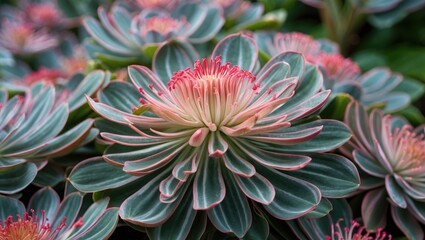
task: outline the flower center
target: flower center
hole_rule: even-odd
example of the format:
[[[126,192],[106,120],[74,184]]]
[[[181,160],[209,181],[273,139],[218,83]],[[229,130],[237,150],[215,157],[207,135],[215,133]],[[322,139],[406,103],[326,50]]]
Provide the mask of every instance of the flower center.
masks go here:
[[[324,69],[328,79],[335,81],[354,80],[360,73],[360,69],[358,65],[349,59],[345,58],[339,54],[324,54],[319,55],[318,61],[318,65]]]
[[[211,131],[215,131],[219,126],[227,124],[235,114],[246,108],[256,94],[259,85],[255,82],[255,78],[251,72],[240,69],[238,66],[233,66],[229,63],[222,65],[220,57],[216,57],[215,59],[196,61],[193,70],[189,68],[175,73],[168,84],[171,94],[177,105],[188,115],[205,124]]]
[[[154,31],[161,34],[162,35],[167,35],[172,32],[178,32],[187,22],[183,19],[179,21],[179,20],[173,18],[167,17],[153,17],[148,19],[143,23],[141,27],[142,31],[142,35],[146,35],[146,33],[153,31]]]
[[[55,231],[52,231],[50,224],[46,222],[45,213],[46,212],[42,211],[42,220],[38,221],[37,217],[34,215],[34,211],[30,211],[32,212],[31,216],[26,212],[23,219],[18,215],[17,217],[17,221],[14,221],[13,217],[9,216],[0,226],[0,239],[11,240],[20,240],[24,239],[33,240],[54,240],[59,232],[65,225],[65,218]]]
[[[61,79],[67,78],[67,74],[64,72],[59,70],[46,68],[41,68],[41,69],[35,72],[31,73],[25,77],[25,83],[29,86],[33,84],[34,83],[42,81],[43,82],[53,84],[59,83]]]
[[[392,134],[389,127],[386,127],[385,131],[388,131],[388,150],[391,155],[389,157],[394,169],[398,174],[402,175],[406,175],[410,177],[425,170],[425,138],[424,134],[418,134],[412,131],[412,126],[406,125],[401,128],[397,128]]]

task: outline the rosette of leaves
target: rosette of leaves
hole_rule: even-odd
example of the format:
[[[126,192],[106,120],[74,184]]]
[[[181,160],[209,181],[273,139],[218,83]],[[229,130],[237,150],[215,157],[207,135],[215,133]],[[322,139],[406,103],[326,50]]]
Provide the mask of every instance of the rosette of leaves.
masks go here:
[[[402,119],[385,115],[380,110],[374,109],[369,115],[362,105],[356,102],[348,104],[345,115],[345,121],[353,131],[353,138],[340,149],[344,154],[348,156],[358,165],[361,176],[361,189],[367,191],[363,198],[361,211],[364,224],[368,230],[376,230],[385,226],[387,221],[387,211],[390,207],[392,219],[403,233],[410,239],[423,239],[424,234],[419,222],[425,222],[425,191],[423,187],[425,162],[425,137],[423,125],[415,129]]]
[[[343,56],[338,52],[338,48],[334,43],[324,40],[316,40],[306,34],[295,32],[286,33],[272,32],[260,32],[255,34],[262,53],[262,59],[265,60],[282,52],[293,51],[303,54],[307,61],[318,66],[322,73],[324,78],[324,88],[332,90],[333,97],[342,94],[348,94],[369,108],[376,107],[382,108],[386,112],[394,112],[402,109],[406,107],[410,104],[410,97],[407,91],[399,90],[397,88],[404,78],[400,74],[391,72],[388,68],[380,67],[374,68],[363,74],[357,64],[350,59]],[[340,98],[334,101],[341,101]]]
[[[97,129],[92,129],[93,119],[86,118],[86,105],[85,95],[92,95],[100,88],[107,77],[105,73],[98,70],[88,75],[79,84],[59,93],[54,86],[41,83],[35,84],[25,90],[25,96],[17,95],[10,97],[7,91],[0,89],[0,193],[5,194],[17,193],[33,182],[38,185],[47,185],[52,186],[64,180],[64,171],[49,165],[47,160],[64,156],[94,139],[98,133]]]
[[[95,42],[88,42],[87,46],[87,50],[91,56],[113,67],[122,66],[126,66],[131,63],[143,62],[148,63],[159,45],[170,39],[177,39],[194,43],[203,43],[213,38],[221,28],[224,23],[224,20],[220,12],[219,8],[210,4],[194,3],[182,3],[174,9],[171,13],[164,10],[148,8],[143,10],[135,16],[127,9],[119,5],[114,5],[108,14],[103,8],[99,8],[98,12],[100,23],[93,18],[89,17],[84,20],[84,25],[86,29]]]
[[[95,202],[89,206],[87,210],[82,210],[83,200],[83,195],[77,192],[69,194],[61,201],[57,193],[48,186],[37,191],[31,198],[26,209],[22,202],[16,199],[0,195],[0,218],[2,222],[0,224],[0,237],[3,239],[29,239],[48,240],[57,239],[61,240],[70,239],[91,239],[93,240],[106,239],[113,233],[118,221],[118,209],[113,207],[108,208],[109,199],[106,198]]]
[[[269,231],[267,222],[262,213],[255,209],[261,207],[278,219],[293,219],[314,212],[323,197],[341,197],[356,190],[359,184],[358,174],[354,165],[342,156],[325,153],[338,147],[350,138],[348,128],[339,121],[316,119],[314,115],[326,101],[330,91],[322,91],[322,77],[315,67],[305,62],[301,54],[291,52],[279,55],[272,59],[259,70],[255,69],[258,51],[254,39],[242,34],[235,34],[227,37],[218,43],[209,59],[197,60],[198,54],[187,43],[171,42],[159,47],[153,62],[153,70],[143,66],[129,66],[129,73],[132,83],[112,83],[98,94],[99,103],[89,98],[89,105],[105,119],[97,122],[105,141],[114,144],[106,149],[103,158],[94,158],[78,164],[69,175],[70,182],[79,190],[85,192],[95,192],[94,197],[110,196],[113,203],[120,206],[120,217],[130,224],[145,227],[150,239],[199,239],[206,229],[207,219],[220,231],[242,238],[266,239]]]

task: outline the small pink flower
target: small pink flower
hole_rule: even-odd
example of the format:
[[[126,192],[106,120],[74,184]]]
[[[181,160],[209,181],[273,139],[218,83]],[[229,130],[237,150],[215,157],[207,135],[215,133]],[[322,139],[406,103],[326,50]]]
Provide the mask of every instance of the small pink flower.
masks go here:
[[[60,70],[55,69],[43,68],[42,68],[37,71],[31,73],[27,75],[24,79],[24,84],[28,86],[29,86],[37,82],[43,82],[52,84],[56,84],[58,83],[65,78],[69,77],[68,76],[65,72]]]
[[[169,17],[163,16],[157,16],[155,17],[149,18],[141,22],[139,30],[141,35],[144,36],[150,32],[156,32],[160,34],[161,35],[166,36],[174,32],[180,32],[180,30],[188,24],[186,20],[184,19],[180,19],[180,20]]]
[[[174,3],[176,1],[174,0],[136,0],[137,4],[143,9],[152,8],[164,9],[168,7]]]
[[[290,51],[297,52],[303,54],[306,60],[310,62],[314,62],[318,56],[320,52],[320,44],[308,35],[302,33],[296,32],[292,32],[290,33],[277,33],[274,38],[274,42],[270,50],[271,52],[278,53]]]
[[[40,27],[44,27],[49,26],[58,25],[63,17],[61,12],[57,8],[54,4],[50,3],[44,3],[40,4],[29,4],[29,5],[25,7],[24,11],[29,21],[36,26]]]
[[[325,53],[321,53],[316,60],[316,62],[319,66],[323,68],[324,72],[327,76],[327,79],[337,82],[348,80],[355,80],[357,76],[361,73],[359,66],[354,62],[348,58],[344,58],[341,54],[336,53],[330,54]]]

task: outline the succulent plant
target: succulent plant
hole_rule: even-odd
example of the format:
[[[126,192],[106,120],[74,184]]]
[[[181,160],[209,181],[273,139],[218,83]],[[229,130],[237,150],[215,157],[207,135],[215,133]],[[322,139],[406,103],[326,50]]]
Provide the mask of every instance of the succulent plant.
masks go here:
[[[308,35],[296,32],[286,33],[262,32],[256,34],[256,38],[259,42],[260,48],[265,55],[265,60],[270,56],[275,56],[280,53],[288,51],[293,51],[301,53],[307,61],[318,66],[322,72],[324,79],[324,89],[331,89],[333,95],[344,93],[350,94],[353,98],[361,102],[369,108],[376,107],[382,108],[386,112],[394,112],[402,109],[409,105],[410,101],[410,97],[408,93],[395,90],[403,78],[400,73],[392,73],[388,68],[380,67],[374,68],[363,74],[357,64],[350,59],[344,57],[338,52],[338,48],[332,42],[321,40],[315,40]]]
[[[84,113],[81,109],[85,103],[84,94],[91,95],[99,89],[107,77],[103,72],[97,71],[90,74],[72,89],[60,90],[51,85],[46,85],[42,83],[34,84],[29,88],[24,88],[25,96],[16,95],[9,99],[8,94],[4,89],[0,90],[0,189],[0,193],[5,194],[17,193],[34,181],[37,173],[42,174],[41,170],[46,167],[47,160],[68,154],[96,137],[97,130],[91,128],[94,122],[91,118],[84,119],[80,122],[69,122],[73,119],[77,119],[77,116]],[[81,111],[75,113],[77,109]]]
[[[83,201],[83,195],[77,192],[69,194],[61,201],[57,193],[48,186],[37,191],[31,198],[27,208],[18,200],[13,198],[0,195],[0,239],[25,239],[46,240],[85,239],[106,239],[113,233],[118,221],[118,208],[107,208],[109,200],[106,198],[93,203],[85,212],[80,212]],[[83,216],[78,218],[79,214]]]
[[[353,101],[347,107],[344,121],[351,127],[354,137],[345,145],[341,149],[345,155],[349,156],[361,169],[361,189],[367,191],[362,203],[362,218],[367,230],[375,230],[386,225],[387,209],[390,208],[393,220],[404,234],[410,239],[423,239],[424,233],[418,222],[425,222],[425,191],[422,185],[424,181],[425,153],[425,142],[424,125],[414,129],[411,125],[399,118],[384,115],[382,111],[375,109],[368,115],[363,105]]]
[[[209,59],[196,60],[197,54],[188,44],[171,42],[159,48],[153,61],[153,71],[143,66],[129,66],[129,75],[134,87],[127,83],[112,83],[99,94],[97,102],[89,98],[89,105],[103,117],[110,121],[98,121],[105,143],[114,143],[105,152],[103,157],[106,162],[99,158],[87,160],[77,165],[70,174],[69,180],[79,190],[85,192],[96,192],[95,196],[108,195],[120,208],[120,217],[129,223],[146,227],[148,235],[154,239],[191,237],[195,240],[202,235],[208,218],[218,230],[241,237],[267,232],[267,224],[251,224],[263,218],[251,208],[261,204],[267,212],[280,219],[293,219],[313,212],[323,197],[341,197],[356,190],[359,184],[356,168],[346,159],[337,155],[325,153],[339,146],[348,140],[350,135],[345,125],[333,120],[302,120],[318,111],[329,96],[329,90],[321,91],[322,77],[317,68],[305,62],[301,54],[290,52],[281,54],[272,59],[259,70],[254,70],[257,63],[257,46],[252,38],[242,34],[229,35],[218,43]]]
[[[84,26],[96,43],[87,47],[93,56],[101,60],[112,62],[116,65],[126,66],[130,63],[136,63],[142,61],[149,62],[158,46],[170,39],[177,39],[187,41],[193,43],[201,43],[212,39],[221,28],[224,22],[224,20],[218,8],[210,4],[188,3],[182,3],[170,13],[165,10],[147,8],[143,10],[135,16],[125,8],[118,5],[114,5],[108,14],[103,8],[99,8],[98,13],[100,19],[100,23],[95,19],[90,17],[85,19]]]
[[[38,29],[34,28],[31,24],[27,23],[22,20],[15,20],[5,19],[1,21],[0,32],[0,47],[4,48],[14,54],[23,55],[29,55],[37,53],[57,46],[59,41],[51,35],[44,29]]]

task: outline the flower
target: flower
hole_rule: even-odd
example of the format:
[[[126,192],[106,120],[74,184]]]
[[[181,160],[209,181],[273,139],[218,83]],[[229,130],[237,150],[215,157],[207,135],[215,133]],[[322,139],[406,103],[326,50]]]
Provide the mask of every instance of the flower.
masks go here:
[[[33,211],[31,211],[31,217],[28,212],[24,212],[24,218],[22,219],[20,215],[17,216],[17,220],[15,222],[13,217],[9,216],[4,222],[4,226],[1,222],[0,231],[0,239],[23,239],[46,240],[52,240],[56,239],[57,235],[61,229],[65,226],[65,218],[62,222],[56,229],[52,231],[50,224],[46,223],[45,211],[42,211],[42,215],[41,222],[38,220]]]
[[[334,225],[331,226],[332,232],[331,236],[326,236],[326,240],[383,240],[387,239],[390,240],[392,239],[391,235],[387,235],[383,230],[382,228],[379,228],[376,233],[367,232],[363,232],[365,231],[365,227],[363,226],[359,227],[360,225],[359,223],[353,220],[352,222],[351,220],[351,226],[350,228],[346,227],[342,230],[340,226],[339,222],[338,222]],[[354,229],[358,228],[357,231]],[[336,227],[336,232],[335,230]]]
[[[43,240],[68,239],[87,239],[91,238],[104,239],[111,235],[117,225],[118,219],[118,208],[107,208],[109,201],[107,198],[98,201],[90,205],[88,209],[84,212],[79,212],[83,202],[83,195],[77,192],[68,194],[61,202],[57,193],[51,187],[44,187],[36,192],[31,198],[29,204],[27,211],[22,202],[16,199],[0,195],[0,204],[1,214],[0,218],[4,219],[0,224],[0,239],[20,239]],[[83,214],[81,218],[77,218],[79,213]]]
[[[345,58],[340,54],[336,53],[330,54],[324,53],[320,53],[315,61],[319,66],[323,68],[323,72],[328,82],[333,82],[352,81],[356,79],[360,75],[361,71],[358,65],[349,58]]]
[[[143,9],[165,9],[169,8],[175,5],[176,0],[137,0],[137,4]]]
[[[273,44],[270,44],[268,49],[270,53],[278,53],[292,51],[302,53],[306,60],[312,63],[316,62],[320,52],[321,52],[320,48],[320,44],[308,35],[302,33],[296,32],[292,32],[288,33],[276,33]]]
[[[376,230],[386,225],[386,209],[390,206],[393,219],[402,232],[411,239],[422,239],[424,234],[416,220],[423,222],[425,218],[422,210],[425,206],[425,192],[419,183],[425,181],[424,171],[425,165],[425,142],[424,125],[415,129],[403,120],[389,115],[384,115],[382,111],[375,109],[368,115],[364,107],[356,102],[352,102],[347,107],[344,120],[351,128],[353,132],[353,138],[340,149],[343,153],[351,158],[362,170],[362,182],[361,189],[367,191],[362,203],[362,217],[367,230]]]
[[[60,70],[46,68],[42,68],[37,71],[31,73],[25,76],[24,80],[24,84],[28,86],[32,85],[34,83],[39,82],[43,82],[53,84],[59,83],[63,79],[68,77],[68,75],[64,72]]]
[[[185,238],[191,229],[198,229],[202,233],[208,218],[219,231],[232,233],[241,238],[251,230],[255,231],[268,226],[251,224],[257,215],[252,213],[251,206],[261,204],[267,212],[280,219],[293,219],[314,211],[323,196],[339,197],[355,190],[359,184],[356,169],[348,160],[336,155],[323,153],[311,154],[315,151],[326,152],[344,143],[350,136],[345,126],[337,121],[320,120],[299,124],[295,121],[309,116],[321,108],[329,95],[329,91],[321,91],[322,79],[318,69],[305,63],[301,54],[292,53],[279,55],[264,65],[260,71],[254,74],[254,67],[257,62],[257,48],[252,38],[242,34],[234,34],[220,41],[215,48],[211,57],[195,61],[190,56],[197,57],[197,52],[191,52],[189,45],[173,43],[162,45],[154,59],[153,71],[146,67],[133,65],[128,70],[133,86],[124,82],[115,82],[101,92],[101,104],[88,98],[90,106],[108,121],[99,122],[103,139],[113,144],[105,152],[103,158],[82,162],[74,168],[70,176],[71,183],[78,189],[88,192],[125,188],[133,194],[121,200],[120,215],[127,222],[148,227],[148,234],[173,238]],[[332,180],[332,184],[341,183],[338,191],[328,191],[327,180],[315,180],[315,175],[328,170],[329,165],[339,170],[325,174],[340,181]],[[87,181],[94,165],[103,172],[111,172],[119,182],[111,184],[106,182],[112,175],[97,175],[99,185]],[[325,138],[330,130],[338,132],[333,138]],[[139,105],[132,113],[131,106],[139,101]],[[193,61],[193,67],[181,67]],[[163,230],[171,227],[175,229],[167,233]],[[235,45],[242,49],[235,52]],[[186,226],[178,229],[172,226]],[[172,52],[174,57],[166,56]]]
[[[34,4],[36,3],[31,3],[25,6],[23,11],[31,24],[35,26],[44,28],[45,27],[51,27],[60,25],[63,21],[64,17],[62,13],[53,3],[46,2],[42,3]]]
[[[40,52],[58,46],[58,40],[52,36],[43,29],[38,30],[34,28],[31,24],[24,22],[18,21],[12,21],[7,19],[2,22],[0,32],[0,46],[8,50],[14,54],[24,55],[28,55]]]
[[[116,5],[112,7],[110,13],[106,13],[103,8],[99,8],[98,12],[100,23],[93,18],[86,18],[84,21],[84,26],[96,43],[106,50],[108,56],[111,60],[118,59],[121,63],[123,58],[127,58],[125,66],[137,62],[150,60],[158,46],[171,39],[177,39],[194,43],[202,43],[211,39],[218,33],[224,22],[218,7],[208,4],[188,2],[180,4],[170,12],[166,10],[155,8],[144,8],[141,12],[133,13],[123,7]],[[101,54],[105,54],[104,50]]]

